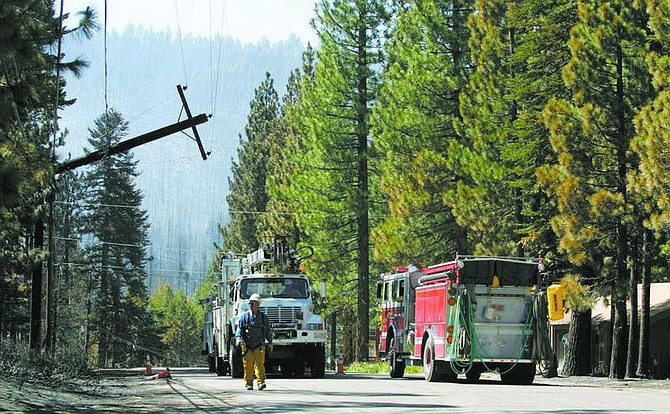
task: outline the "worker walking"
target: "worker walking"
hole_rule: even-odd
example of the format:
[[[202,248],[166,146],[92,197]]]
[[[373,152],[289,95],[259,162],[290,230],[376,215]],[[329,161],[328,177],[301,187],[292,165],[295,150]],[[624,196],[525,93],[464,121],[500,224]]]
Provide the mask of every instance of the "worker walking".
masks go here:
[[[255,293],[250,296],[249,301],[250,309],[241,316],[238,323],[238,328],[236,332],[236,338],[237,344],[241,347],[243,363],[245,386],[247,390],[253,390],[253,385],[254,373],[256,378],[258,389],[263,390],[266,386],[265,379],[266,381],[265,362],[266,352],[272,352],[272,332],[271,325],[267,316],[260,309],[261,296]]]

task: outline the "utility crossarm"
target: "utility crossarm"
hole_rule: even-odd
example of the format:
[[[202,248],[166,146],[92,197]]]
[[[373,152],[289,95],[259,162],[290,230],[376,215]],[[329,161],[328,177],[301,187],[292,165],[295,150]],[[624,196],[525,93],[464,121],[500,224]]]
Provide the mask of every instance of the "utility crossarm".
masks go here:
[[[57,166],[56,171],[56,175],[91,163],[102,159],[108,156],[114,155],[181,131],[188,128],[192,128],[203,160],[208,159],[197,131],[196,126],[208,121],[208,117],[205,113],[192,117],[183,93],[182,87],[178,84],[177,88],[188,117],[187,119],[141,135],[121,142],[115,145],[99,150],[94,151],[81,157],[65,162]]]

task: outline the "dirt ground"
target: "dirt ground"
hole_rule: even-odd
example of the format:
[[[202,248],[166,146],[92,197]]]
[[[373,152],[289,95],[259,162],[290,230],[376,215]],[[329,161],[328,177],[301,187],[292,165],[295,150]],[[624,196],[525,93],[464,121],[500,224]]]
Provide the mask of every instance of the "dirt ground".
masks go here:
[[[107,412],[144,413],[164,412],[165,404],[171,405],[175,394],[169,387],[165,387],[166,379],[147,380],[140,372],[128,371],[112,372],[105,373],[95,380],[78,381],[76,384],[52,386],[48,384],[21,383],[19,379],[7,378],[0,378],[0,412],[21,413],[29,412],[38,413]]]

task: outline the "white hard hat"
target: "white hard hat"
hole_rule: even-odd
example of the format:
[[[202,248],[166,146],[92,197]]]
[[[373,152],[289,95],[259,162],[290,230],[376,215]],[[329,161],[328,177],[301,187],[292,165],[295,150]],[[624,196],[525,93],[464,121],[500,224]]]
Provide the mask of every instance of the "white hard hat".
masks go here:
[[[261,300],[261,296],[257,293],[253,293],[249,298],[249,302],[256,301],[256,302],[260,302]]]

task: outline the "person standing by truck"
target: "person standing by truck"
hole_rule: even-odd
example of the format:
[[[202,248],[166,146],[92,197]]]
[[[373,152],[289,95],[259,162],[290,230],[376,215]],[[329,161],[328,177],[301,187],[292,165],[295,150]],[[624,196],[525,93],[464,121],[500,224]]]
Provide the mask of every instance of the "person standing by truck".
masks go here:
[[[272,328],[268,318],[260,309],[261,296],[255,293],[250,296],[249,301],[250,309],[240,317],[236,334],[236,338],[237,344],[241,347],[245,386],[246,390],[253,390],[253,384],[255,374],[258,389],[262,390],[266,388],[266,383],[265,360],[266,352],[271,352],[272,348]]]

